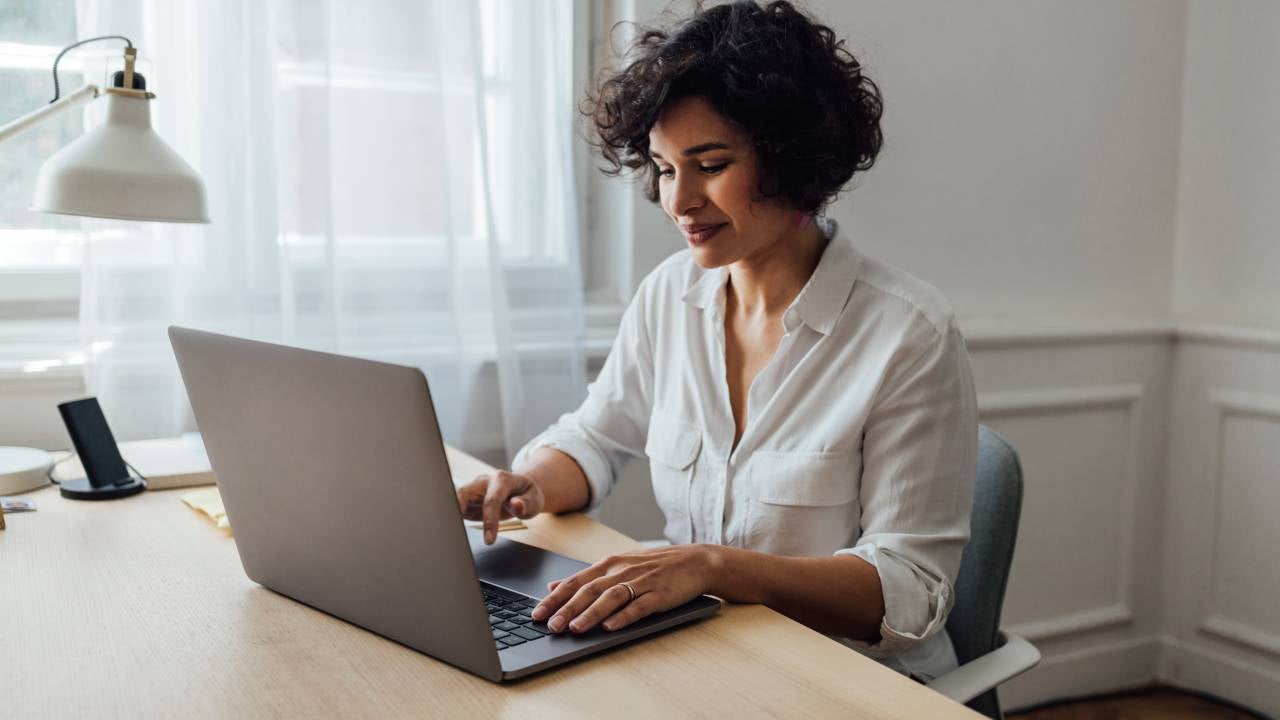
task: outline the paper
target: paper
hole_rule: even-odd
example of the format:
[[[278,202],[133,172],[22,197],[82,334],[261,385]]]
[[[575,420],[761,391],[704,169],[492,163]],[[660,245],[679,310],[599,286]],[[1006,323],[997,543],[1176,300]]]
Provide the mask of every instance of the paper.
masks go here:
[[[28,497],[22,497],[13,496],[9,497],[0,497],[0,510],[4,513],[11,513],[33,511],[37,509],[35,501]]]
[[[180,499],[193,509],[203,513],[209,517],[219,529],[227,530],[231,529],[219,491],[216,486],[185,493]]]
[[[498,531],[520,529],[525,527],[520,518],[513,517],[499,522]],[[479,520],[464,520],[464,524],[468,527],[479,529],[483,527],[483,522]]]

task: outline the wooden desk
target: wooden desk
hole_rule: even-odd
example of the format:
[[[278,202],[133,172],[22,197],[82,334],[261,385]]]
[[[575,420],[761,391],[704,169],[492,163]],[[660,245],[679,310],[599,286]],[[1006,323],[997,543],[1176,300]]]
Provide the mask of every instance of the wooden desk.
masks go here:
[[[107,502],[66,501],[52,487],[33,492],[39,511],[8,516],[9,528],[0,533],[0,716],[16,718],[127,717],[474,717],[537,718],[743,716],[882,718],[977,718],[975,713],[760,605],[730,605],[714,618],[511,684],[495,685],[269,591],[246,578],[231,538],[179,501],[182,490],[159,491]],[[586,561],[637,547],[634,541],[582,515],[542,516],[506,536]],[[450,456],[456,473],[467,477],[485,466],[458,453]]]

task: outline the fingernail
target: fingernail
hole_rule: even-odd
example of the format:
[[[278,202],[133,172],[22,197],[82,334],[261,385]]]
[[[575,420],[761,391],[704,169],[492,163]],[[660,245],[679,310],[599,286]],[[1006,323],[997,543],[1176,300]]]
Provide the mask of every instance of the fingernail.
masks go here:
[[[485,540],[486,544],[490,544],[495,540],[493,531],[487,530],[485,532]]]
[[[534,608],[531,613],[531,617],[536,620],[541,620],[546,614],[546,610],[543,606],[539,605]]]
[[[570,625],[570,627],[573,631],[577,632],[581,631],[584,626],[583,622],[579,620],[574,620]]]
[[[565,620],[561,617],[557,616],[548,623],[548,627],[553,631],[558,632],[564,628]]]
[[[616,623],[612,621],[606,621],[603,625],[604,629],[611,631],[615,629]]]

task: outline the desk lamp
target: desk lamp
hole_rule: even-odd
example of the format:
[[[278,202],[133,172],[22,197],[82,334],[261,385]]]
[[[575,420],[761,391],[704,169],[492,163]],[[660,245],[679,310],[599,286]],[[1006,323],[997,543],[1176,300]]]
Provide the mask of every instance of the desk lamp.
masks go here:
[[[125,220],[194,223],[209,223],[203,182],[187,163],[158,136],[151,127],[149,102],[156,96],[147,90],[145,78],[134,70],[137,51],[129,39],[122,36],[101,36],[76,42],[62,50],[53,63],[54,97],[50,103],[0,128],[0,142],[42,122],[58,112],[104,95],[106,99],[106,121],[65,146],[41,165],[31,209],[43,212]],[[110,87],[101,89],[90,83],[61,98],[57,70],[59,60],[70,50],[86,43],[110,39],[125,40],[124,70],[113,73]]]
[[[0,143],[71,107],[105,95],[106,121],[65,146],[43,163],[37,177],[32,209],[43,212],[123,220],[186,223],[209,223],[203,182],[190,166],[157,135],[151,127],[149,102],[156,96],[147,90],[145,78],[134,70],[137,51],[128,37],[115,35],[90,38],[65,47],[53,62],[54,97],[50,103],[0,128]],[[125,41],[124,70],[115,72],[107,89],[87,84],[62,98],[58,78],[58,63],[68,51],[90,42],[115,39]],[[53,463],[46,452],[24,448],[0,447],[0,490],[6,494],[31,489],[47,483],[46,474]],[[64,486],[62,495],[79,499],[103,499],[127,494],[116,486],[97,488],[86,481],[72,496]],[[138,492],[146,485],[136,484],[124,490]]]

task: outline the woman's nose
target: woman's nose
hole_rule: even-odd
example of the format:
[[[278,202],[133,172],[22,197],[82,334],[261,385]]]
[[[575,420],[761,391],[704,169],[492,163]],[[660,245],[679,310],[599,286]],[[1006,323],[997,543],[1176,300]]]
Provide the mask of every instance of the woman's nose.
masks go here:
[[[701,183],[698,178],[687,175],[682,176],[678,174],[672,179],[671,190],[671,212],[674,217],[685,216],[691,211],[701,207],[705,204],[705,194]]]

